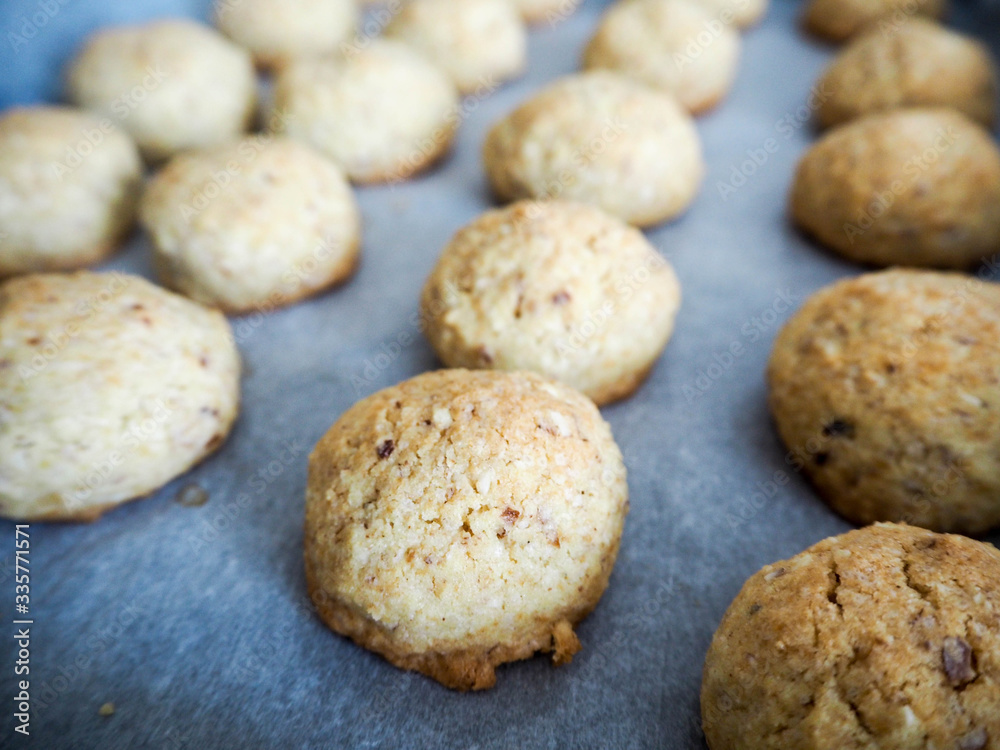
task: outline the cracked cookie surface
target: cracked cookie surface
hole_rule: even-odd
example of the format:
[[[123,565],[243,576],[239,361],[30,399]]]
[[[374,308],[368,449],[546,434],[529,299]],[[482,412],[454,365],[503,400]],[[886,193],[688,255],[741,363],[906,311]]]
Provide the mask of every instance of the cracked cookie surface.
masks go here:
[[[496,665],[550,651],[556,663],[567,662],[580,647],[572,627],[593,609],[605,588],[615,560],[627,506],[627,487],[621,454],[595,406],[579,392],[535,374],[444,370],[421,375],[372,395],[348,410],[319,442],[311,456],[306,500],[305,561],[307,584],[320,616],[330,627],[402,668],[417,670],[455,689],[483,689],[494,685]]]
[[[854,522],[904,521],[938,531],[981,533],[1000,522],[1000,287],[965,275],[896,269],[843,280],[813,294],[779,333],[769,363],[770,408],[792,465],[803,471],[833,508]]]
[[[879,524],[825,540],[789,560],[766,566],[749,579],[731,604],[716,633],[706,659],[701,695],[704,732],[712,750],[739,748],[874,750],[930,749],[985,750],[1000,746],[1000,552],[990,545],[959,536],[938,534],[906,525]]]

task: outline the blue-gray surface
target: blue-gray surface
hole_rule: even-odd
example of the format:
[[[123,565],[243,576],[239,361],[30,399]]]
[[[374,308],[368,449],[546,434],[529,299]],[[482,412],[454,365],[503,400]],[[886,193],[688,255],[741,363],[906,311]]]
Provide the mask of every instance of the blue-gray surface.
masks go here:
[[[420,285],[451,232],[490,205],[477,153],[487,125],[544,82],[573,70],[601,7],[590,3],[564,24],[531,32],[531,71],[472,110],[459,135],[455,153],[439,170],[405,185],[358,190],[365,221],[364,259],[358,275],[343,289],[274,315],[235,321],[246,364],[244,413],[224,450],[188,476],[89,525],[32,525],[32,734],[29,741],[13,733],[13,625],[4,625],[0,653],[0,746],[57,749],[378,747],[547,748],[702,748],[697,697],[703,656],[720,617],[746,577],[764,565],[850,527],[822,504],[799,475],[772,495],[751,495],[788,468],[767,416],[762,372],[773,336],[786,315],[785,294],[798,301],[823,284],[860,270],[812,248],[785,222],[785,199],[794,163],[813,136],[805,122],[811,87],[832,50],[796,32],[796,5],[778,0],[765,23],[746,34],[742,67],[733,93],[718,110],[698,120],[709,166],[705,189],[685,217],[648,235],[677,268],[686,294],[675,337],[647,384],[631,399],[605,409],[629,465],[632,506],[612,583],[596,612],[579,627],[584,649],[569,666],[553,669],[542,657],[502,668],[495,690],[469,695],[453,693],[418,675],[403,673],[328,631],[310,612],[305,598],[301,554],[306,452],[341,413],[360,396],[437,365],[421,337],[392,357],[375,358],[409,332]],[[169,14],[204,15],[206,0],[3,0],[0,32],[0,105],[58,97],[60,69],[86,32],[105,24]],[[1000,4],[957,8],[953,21],[1000,48]],[[0,620],[12,622],[14,525],[0,522]],[[147,242],[138,236],[111,266],[149,274]],[[193,509],[175,501],[179,489],[193,480],[211,492],[208,504]],[[117,706],[110,719],[97,715],[105,701]],[[41,13],[36,34],[24,22]],[[724,355],[735,343],[743,347],[734,359]]]

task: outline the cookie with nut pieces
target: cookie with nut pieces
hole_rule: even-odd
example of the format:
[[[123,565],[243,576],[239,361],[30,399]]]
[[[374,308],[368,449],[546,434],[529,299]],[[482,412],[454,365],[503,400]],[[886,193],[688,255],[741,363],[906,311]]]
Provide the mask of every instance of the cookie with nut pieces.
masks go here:
[[[903,521],[939,531],[982,533],[1000,524],[1000,317],[1000,286],[961,274],[897,269],[846,279],[818,291],[807,300],[776,337],[768,368],[771,410],[791,464],[802,470],[832,507],[853,522]]]
[[[549,652],[556,664],[565,663],[581,648],[573,627],[593,609],[605,589],[615,561],[628,503],[625,467],[610,430],[591,401],[569,387],[534,374],[486,371],[442,370],[421,375],[367,397],[348,410],[318,443],[310,458],[306,501],[305,565],[308,588],[320,616],[329,627],[404,669],[416,670],[453,689],[477,690],[493,687],[497,665]]]
[[[822,541],[790,559],[768,565],[748,579],[727,610],[709,648],[703,671],[701,706],[704,732],[710,750],[808,750],[947,748],[982,750],[996,747],[1000,729],[1000,554],[995,547],[960,536],[935,533],[904,525],[878,524]]]
[[[240,392],[240,360],[229,325],[222,314],[155,286],[141,278],[124,274],[79,272],[74,274],[36,274],[12,278],[0,288],[0,517],[31,520],[91,520],[120,503],[146,495],[189,469],[223,444],[236,417]]]
[[[852,260],[879,266],[900,265],[966,270],[997,251],[1000,240],[1000,150],[989,133],[957,111],[943,108],[893,110],[861,117],[829,131],[806,151],[796,168],[790,199],[791,215],[798,226],[828,248]]]
[[[671,336],[680,302],[680,285],[669,263],[650,245],[641,232],[593,206],[562,201],[521,201],[504,208],[488,211],[458,231],[443,251],[422,292],[421,311],[426,335],[446,366],[539,372],[569,384],[601,404],[630,395],[645,378]]]

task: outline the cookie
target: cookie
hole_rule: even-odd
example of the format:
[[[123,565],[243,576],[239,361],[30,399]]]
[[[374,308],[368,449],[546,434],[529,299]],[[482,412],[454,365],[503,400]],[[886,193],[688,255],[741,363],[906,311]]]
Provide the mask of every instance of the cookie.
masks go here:
[[[493,687],[497,665],[550,651],[555,664],[566,663],[581,646],[572,628],[594,608],[607,584],[616,557],[628,502],[624,464],[609,428],[591,401],[571,388],[531,373],[445,370],[423,374],[370,396],[350,408],[318,443],[310,457],[305,520],[305,566],[308,591],[327,626],[402,668],[416,670],[453,689],[476,690]]]
[[[891,35],[917,16],[941,18],[947,10],[947,0],[809,0],[802,18],[803,24],[809,32],[832,41],[841,42],[856,34],[870,24],[877,24],[883,33]]]
[[[359,17],[358,6],[355,0],[297,0],[291,3],[285,0],[214,0],[214,23],[221,32],[238,44],[250,51],[258,67],[269,69],[279,68],[298,57],[311,57],[334,53],[354,35]]]
[[[448,74],[462,94],[488,93],[504,81],[520,76],[526,65],[526,29],[511,0],[412,0],[403,6],[385,30],[387,36],[411,45]]]
[[[525,198],[546,199],[560,198],[595,205],[633,225],[649,226],[680,215],[698,193],[704,172],[700,140],[690,115],[670,96],[611,72],[597,71],[565,77],[547,86],[491,128],[483,146],[484,165],[495,195],[504,202]]]
[[[808,750],[951,748],[958,750],[995,749],[1000,736],[1000,554],[994,546],[955,535],[938,534],[904,525],[880,524],[823,540],[791,559],[768,565],[747,580],[725,614],[708,651],[703,672],[701,707],[705,736],[710,750]]]
[[[510,0],[525,22],[534,25],[540,25],[544,23],[551,27],[570,17],[578,8],[582,0]]]
[[[987,127],[994,123],[997,91],[997,73],[989,52],[981,43],[945,28],[935,22],[915,17],[903,24],[891,35],[876,26],[857,36],[838,55],[824,73],[817,87],[823,93],[815,116],[822,128],[839,124],[866,114],[901,107],[938,106],[954,108]]]
[[[360,183],[388,182],[403,179],[427,168],[447,152],[460,119],[457,91],[446,74],[409,47],[397,41],[373,40],[367,47],[355,53],[335,59],[297,61],[283,70],[275,84],[275,106],[284,132],[315,147],[339,164],[351,180]]]
[[[770,408],[792,464],[802,470],[834,509],[856,523],[901,520],[938,531],[980,533],[1000,524],[1000,326],[1000,286],[960,274],[900,269],[868,274],[836,283],[812,295],[777,336],[769,364]]]
[[[359,250],[360,218],[352,192],[340,168],[311,148],[289,139],[258,136],[215,149],[185,153],[174,158],[149,184],[142,200],[141,218],[154,243],[156,266],[163,284],[201,302],[234,314],[286,305],[346,279],[355,267]]]
[[[672,95],[692,113],[703,112],[715,106],[728,92],[736,72],[740,45],[739,33],[733,29],[731,16],[728,24],[716,18],[710,10],[694,0],[624,0],[609,7],[584,51],[583,64],[586,69],[606,69],[626,75]]]
[[[216,145],[236,137],[247,129],[255,112],[256,80],[250,55],[212,29],[191,21],[175,19],[102,30],[91,36],[68,70],[68,94],[75,103],[109,118],[133,136],[147,160],[160,161],[181,150]]]
[[[734,23],[739,29],[747,29],[757,24],[767,12],[768,0],[696,0],[702,5],[711,11],[714,18],[725,24]]]
[[[637,230],[592,206],[559,201],[539,202],[524,201],[484,214],[457,232],[444,251],[424,287],[420,306],[427,337],[446,366],[508,370],[530,370],[558,379],[602,404],[630,395],[644,379],[671,336],[680,300],[680,287],[672,268]]]
[[[807,151],[797,166],[790,201],[792,218],[801,228],[825,246],[854,261],[876,265],[897,265],[965,269],[996,252],[1000,239],[1000,152],[989,133],[956,111],[947,109],[900,109],[859,118],[830,131]]]
[[[141,185],[142,165],[135,143],[108,120],[66,107],[37,106],[10,109],[0,119],[0,278],[28,272],[74,269],[95,263],[109,256],[134,224],[136,197]]]
[[[0,285],[0,516],[25,520],[92,520],[117,504],[149,494],[221,447],[235,418],[239,399],[239,358],[228,323],[221,314],[159,288],[136,276],[80,272],[73,274],[41,274],[18,277]]]

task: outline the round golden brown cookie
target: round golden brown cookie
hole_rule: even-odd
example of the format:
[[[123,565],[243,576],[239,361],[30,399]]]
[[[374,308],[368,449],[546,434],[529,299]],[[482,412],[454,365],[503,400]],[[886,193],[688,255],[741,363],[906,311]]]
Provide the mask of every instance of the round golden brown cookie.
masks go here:
[[[117,129],[108,118],[98,118],[87,112],[64,107],[38,106],[9,109],[0,119],[0,278],[26,272],[69,270],[98,262],[113,252],[134,223],[137,194],[141,188],[142,165],[137,147],[129,136]]]
[[[232,313],[274,308],[301,299],[346,279],[356,267],[360,237],[360,217],[351,189],[339,167],[312,148],[284,137],[253,136],[232,144],[178,155],[151,180],[142,198],[141,217],[154,243],[156,264],[162,283],[201,302]]]
[[[987,750],[998,746],[1000,735],[1000,553],[993,546],[956,535],[943,535],[903,525],[880,524],[821,541],[793,558],[764,567],[747,581],[725,614],[706,656],[701,695],[703,727],[710,750],[911,750],[922,749]]]
[[[223,444],[238,411],[240,363],[231,330],[223,315],[132,275],[81,272],[73,274],[40,274],[17,277],[0,286],[0,516],[19,519],[62,520],[92,520],[115,505],[148,494],[192,467]]]
[[[628,501],[624,464],[608,427],[591,401],[576,391],[535,374],[444,370],[421,375],[372,395],[350,408],[318,443],[310,458],[306,503],[305,558],[307,585],[321,617],[330,627],[402,668],[419,671],[454,689],[491,688],[499,664],[550,651],[556,664],[569,661],[580,645],[572,628],[594,608],[607,584],[616,557]]]
[[[798,164],[791,193],[790,211],[797,224],[827,247],[852,260],[875,265],[901,265],[965,269],[996,252],[1000,242],[1000,151],[988,132],[955,110],[935,108],[931,109],[900,109],[863,117],[831,130],[809,149]]]
[[[389,182],[406,178],[430,166],[448,151],[460,118],[457,89],[444,72],[406,44],[397,41],[376,39],[359,51],[338,57],[296,61],[284,68],[276,80],[274,118],[282,131],[317,148],[340,166],[352,181],[360,183]]]
[[[843,41],[857,33],[869,24],[878,23],[881,31],[886,34],[892,34],[917,15],[940,19],[947,11],[947,0],[810,0],[803,16],[803,23],[807,30],[816,35],[835,41]]]
[[[133,137],[147,159],[157,162],[185,149],[211,146],[231,140],[246,130],[254,114],[257,93],[253,64],[249,53],[207,26],[185,19],[168,19],[140,25],[103,29],[90,37],[68,70],[68,94],[76,104],[110,118]]]
[[[596,205],[633,225],[644,226],[658,223],[682,213],[698,193],[704,170],[700,140],[692,119],[673,97],[606,70],[569,76],[552,83],[493,126],[486,137],[483,149],[484,165],[496,196],[505,202],[523,198],[572,200]]]
[[[876,25],[853,39],[830,64],[817,85],[821,95],[816,117],[821,126],[829,127],[866,114],[900,107],[941,106],[954,108],[987,127],[994,123],[997,91],[997,73],[990,55],[984,45],[971,38],[949,30],[934,21],[913,17],[892,34],[887,34]]]
[[[524,201],[483,214],[458,232],[445,249],[423,290],[421,309],[426,335],[446,366],[535,371],[565,382],[602,404],[629,395],[641,383],[670,338],[680,301],[680,286],[670,264],[660,256],[639,231],[592,206],[561,201]]]
[[[928,271],[889,270],[840,281],[815,293],[783,328],[775,342],[768,369],[771,410],[791,462],[802,469],[833,508],[854,522],[904,521],[940,531],[980,533],[1000,522],[1000,286],[968,276]]]
[[[713,108],[727,93],[736,74],[741,39],[730,14],[728,23],[724,23],[708,8],[696,0],[626,0],[609,6],[584,52],[583,62],[585,69],[604,69],[623,74],[672,95],[693,114]]]

